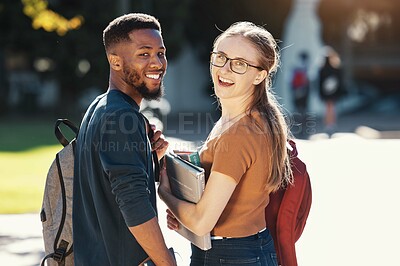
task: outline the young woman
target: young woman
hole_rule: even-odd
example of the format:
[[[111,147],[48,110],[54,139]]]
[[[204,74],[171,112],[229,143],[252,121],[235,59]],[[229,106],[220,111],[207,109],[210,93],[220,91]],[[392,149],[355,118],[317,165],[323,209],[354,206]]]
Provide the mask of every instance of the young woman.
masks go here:
[[[203,196],[197,204],[182,201],[173,196],[170,189],[166,170],[162,171],[159,189],[159,195],[169,208],[168,221],[170,229],[176,229],[177,224],[175,218],[196,234],[201,236],[211,231],[212,239],[212,249],[204,251],[192,245],[191,265],[219,265],[223,264],[248,265],[277,265],[273,240],[266,226],[264,212],[269,200],[269,193],[292,180],[286,145],[289,132],[284,117],[276,100],[271,91],[271,75],[276,71],[279,61],[277,45],[272,35],[266,30],[249,22],[237,22],[216,38],[211,55],[210,68],[215,91],[222,109],[222,115],[213,128],[200,151],[201,163],[206,172],[207,182]]]

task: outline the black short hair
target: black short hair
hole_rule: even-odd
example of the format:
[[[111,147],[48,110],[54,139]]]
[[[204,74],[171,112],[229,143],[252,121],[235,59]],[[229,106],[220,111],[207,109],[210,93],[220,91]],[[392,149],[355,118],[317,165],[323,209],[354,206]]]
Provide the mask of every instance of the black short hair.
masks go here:
[[[108,26],[104,29],[103,34],[103,43],[105,47],[106,51],[113,45],[118,43],[122,41],[130,41],[129,34],[132,30],[146,29],[153,29],[157,30],[161,32],[161,26],[158,20],[153,16],[141,13],[129,13],[131,14],[126,14],[119,17],[110,22]]]

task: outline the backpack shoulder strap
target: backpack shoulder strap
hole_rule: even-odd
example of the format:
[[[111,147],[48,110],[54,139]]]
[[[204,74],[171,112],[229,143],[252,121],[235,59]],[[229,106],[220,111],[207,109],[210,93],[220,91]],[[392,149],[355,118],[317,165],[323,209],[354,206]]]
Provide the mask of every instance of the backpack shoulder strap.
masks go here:
[[[68,145],[70,143],[62,132],[61,133],[60,125],[63,124],[65,125],[72,130],[75,134],[75,138],[76,138],[79,132],[79,130],[77,126],[69,120],[67,119],[57,119],[56,123],[55,124],[55,134],[58,140],[64,147]]]
[[[154,177],[156,182],[159,182],[160,169],[160,165],[156,151],[152,151],[152,157],[154,164]],[[148,136],[150,140],[153,138],[154,134],[154,132],[152,128],[151,127],[149,120],[141,113],[140,113],[143,118],[144,118],[146,126],[146,131]]]

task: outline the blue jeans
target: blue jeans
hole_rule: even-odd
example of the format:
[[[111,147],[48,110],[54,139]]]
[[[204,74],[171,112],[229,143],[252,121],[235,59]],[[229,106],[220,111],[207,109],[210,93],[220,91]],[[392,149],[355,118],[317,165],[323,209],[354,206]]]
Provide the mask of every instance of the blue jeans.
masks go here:
[[[274,246],[272,237],[267,229],[264,231],[251,236],[239,238],[230,238],[218,240],[212,240],[212,247],[210,250],[204,251],[191,244],[192,249],[191,262],[190,266],[212,266],[223,265],[227,266],[231,265],[239,266],[237,265],[260,266],[278,266],[276,252]]]

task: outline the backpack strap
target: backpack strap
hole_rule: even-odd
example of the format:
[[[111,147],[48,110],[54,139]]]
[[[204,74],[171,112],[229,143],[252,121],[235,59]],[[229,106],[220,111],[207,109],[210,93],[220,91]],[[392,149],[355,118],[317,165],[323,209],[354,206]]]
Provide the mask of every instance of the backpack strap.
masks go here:
[[[75,138],[76,138],[79,132],[79,130],[77,126],[69,120],[67,119],[57,119],[56,123],[55,124],[55,134],[58,140],[64,147],[68,145],[70,143],[61,131],[60,126],[62,124],[66,125],[69,128],[75,133]]]
[[[292,140],[291,139],[287,141],[288,146],[287,144],[288,149],[290,152],[290,158],[294,158],[298,156],[298,152],[297,150],[296,143]]]
[[[160,165],[156,151],[155,150],[150,153],[152,153],[152,157],[154,164],[154,177],[156,182],[159,182],[160,169]],[[146,125],[146,131],[150,141],[153,138],[154,134],[154,132],[152,128],[151,127],[149,120],[142,114],[141,114],[145,121]]]
[[[47,255],[41,262],[40,266],[45,266],[45,261],[50,258],[57,262],[58,265],[61,266],[65,266],[65,257],[71,253],[72,251],[72,249],[71,248],[69,252],[67,252],[67,248],[69,244],[67,241],[63,240],[62,240],[58,248],[54,250],[56,251],[55,252]]]

